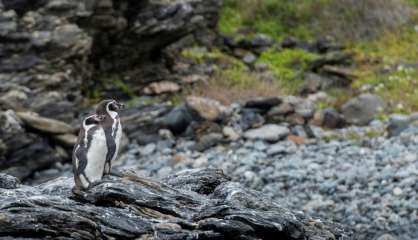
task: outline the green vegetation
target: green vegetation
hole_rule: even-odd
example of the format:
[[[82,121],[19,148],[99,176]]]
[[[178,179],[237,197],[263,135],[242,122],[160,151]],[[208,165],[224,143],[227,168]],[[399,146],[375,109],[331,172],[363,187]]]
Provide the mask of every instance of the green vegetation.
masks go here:
[[[135,99],[136,95],[130,87],[122,80],[121,76],[120,76],[116,74],[107,75],[109,74],[104,74],[97,77],[97,85],[94,87],[87,87],[86,86],[85,91],[88,97],[94,101],[95,101],[102,98],[104,93],[108,91],[116,91],[122,93],[131,99]]]
[[[375,93],[383,97],[390,107],[389,112],[405,112],[418,111],[418,68],[416,64],[418,57],[418,32],[414,27],[418,19],[418,0],[387,0],[383,1],[367,0],[361,1],[353,0],[225,0],[219,23],[220,32],[236,38],[250,38],[256,33],[266,33],[278,41],[290,36],[310,41],[319,36],[330,35],[347,45],[355,54],[356,74],[360,77],[353,82],[351,89],[334,89],[329,91],[330,95],[335,97],[335,102],[331,105],[338,108],[351,97],[362,91]],[[259,56],[258,63],[267,63],[278,81],[273,84],[281,93],[290,94],[295,94],[302,83],[301,74],[309,62],[315,59],[315,55],[302,50],[285,50],[271,49]],[[223,86],[250,86],[260,80],[253,74],[248,74],[246,68],[234,68],[230,70],[221,70],[217,77],[229,82]],[[331,103],[321,103],[322,108],[328,107]]]
[[[226,0],[224,5],[219,24],[219,29],[222,33],[229,34],[243,33],[247,34],[256,33],[265,33],[277,39],[281,39],[290,35],[305,38],[311,37],[313,33],[308,23],[312,20],[312,12],[319,6],[329,0],[280,0]]]
[[[416,66],[416,59],[418,59],[418,32],[410,29],[405,29],[396,33],[386,33],[371,42],[361,42],[354,46],[358,57],[358,62],[362,63],[359,68],[360,79],[353,83],[353,88],[360,89],[364,86],[368,86],[373,89],[376,93],[384,98],[390,104],[392,112],[398,112],[405,113],[418,110],[418,69]]]
[[[205,63],[212,63],[218,66],[222,66],[231,67],[237,69],[245,69],[246,67],[244,63],[233,57],[220,51],[219,49],[215,49],[210,51],[203,47],[194,47],[190,48],[186,48],[181,52],[181,56],[192,61],[194,63],[200,64]]]
[[[284,93],[291,94],[296,94],[300,88],[303,83],[303,79],[301,78],[301,74],[307,67],[309,63],[317,58],[317,55],[300,49],[290,49],[278,50],[272,49],[265,52],[260,56],[259,61],[260,63],[264,63],[268,65],[275,75],[281,86]]]

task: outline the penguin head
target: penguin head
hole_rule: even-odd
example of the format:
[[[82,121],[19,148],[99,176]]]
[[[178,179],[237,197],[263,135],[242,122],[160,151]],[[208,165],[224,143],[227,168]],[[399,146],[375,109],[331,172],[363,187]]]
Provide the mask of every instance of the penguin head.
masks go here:
[[[98,115],[102,115],[111,114],[111,112],[115,112],[116,113],[124,108],[124,105],[115,100],[111,99],[107,99],[109,100],[104,100],[99,103],[96,109],[97,116]]]

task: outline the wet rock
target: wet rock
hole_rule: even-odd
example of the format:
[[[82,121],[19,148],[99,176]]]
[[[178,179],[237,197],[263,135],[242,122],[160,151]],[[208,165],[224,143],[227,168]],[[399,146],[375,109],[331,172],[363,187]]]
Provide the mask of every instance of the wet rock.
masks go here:
[[[287,239],[314,239],[337,238],[352,239],[353,232],[345,226],[325,221],[320,224],[312,224],[312,218],[285,209],[262,194],[245,188],[239,184],[232,182],[219,170],[208,169],[183,172],[167,178],[164,183],[142,178],[132,174],[123,174],[123,178],[111,177],[85,192],[71,193],[72,178],[62,178],[34,187],[27,187],[0,192],[0,209],[4,215],[0,229],[0,235],[11,235],[15,237],[39,236],[43,238],[65,238],[69,236],[74,239],[106,239],[110,238],[127,239],[142,239],[156,237],[167,239],[192,239],[197,236],[208,239],[250,238],[264,238],[266,233],[270,236],[282,236]],[[143,209],[140,211],[132,211],[132,209]]]
[[[383,100],[378,96],[371,94],[363,94],[359,96],[352,99],[342,106],[342,113],[346,121],[352,124],[361,125],[366,125],[372,121],[376,116],[376,115],[384,110],[385,104]]]
[[[218,121],[223,119],[225,115],[226,111],[226,107],[222,105],[217,101],[212,99],[201,97],[189,96],[186,100],[186,105],[189,111],[197,116],[198,119],[209,121]]]
[[[290,130],[286,127],[278,125],[272,124],[268,124],[256,129],[252,129],[245,132],[244,135],[245,138],[255,140],[263,140],[273,142],[277,141],[285,137],[289,134]]]

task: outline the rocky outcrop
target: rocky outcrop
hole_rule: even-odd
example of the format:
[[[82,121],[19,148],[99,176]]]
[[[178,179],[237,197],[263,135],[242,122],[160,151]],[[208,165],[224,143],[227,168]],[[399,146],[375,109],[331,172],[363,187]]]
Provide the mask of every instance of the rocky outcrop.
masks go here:
[[[202,39],[215,39],[209,35],[216,24],[221,0],[159,1],[65,0],[7,1],[0,1],[0,107],[2,122],[0,141],[0,169],[24,179],[31,175],[34,170],[69,159],[79,121],[91,108],[90,97],[120,97],[142,93],[143,88],[148,85],[148,94],[166,93],[180,90],[176,77],[170,69],[172,57],[183,46]],[[131,120],[138,114],[133,114],[127,124],[142,120]],[[128,129],[137,127],[131,125]]]
[[[132,87],[131,91],[138,93],[147,83],[164,80],[176,80],[164,62],[169,60],[169,53],[181,47],[183,38],[194,39],[193,35],[201,37],[215,27],[221,0],[201,1],[141,1],[81,0],[74,1],[60,0],[25,1],[0,1],[0,63],[0,92],[2,96],[0,100],[1,109],[11,109],[15,110],[28,109],[45,117],[51,117],[71,123],[81,114],[85,94],[98,94],[97,88],[106,93],[116,87],[120,91],[112,92],[112,96],[120,96],[126,89],[125,85]],[[167,90],[167,83],[163,87],[153,87],[149,93],[178,91],[178,87],[173,81]]]
[[[257,192],[243,188],[239,183],[231,182],[220,170],[209,169],[183,172],[167,178],[164,182],[158,182],[148,179],[140,178],[131,174],[125,174],[122,178],[111,177],[86,192],[73,195],[71,191],[72,179],[63,178],[34,187],[23,186],[13,189],[2,189],[0,196],[0,236],[6,237],[43,239],[48,238],[73,239],[237,239],[353,239],[353,233],[344,226],[308,217],[285,209]],[[0,183],[4,177],[0,175]]]

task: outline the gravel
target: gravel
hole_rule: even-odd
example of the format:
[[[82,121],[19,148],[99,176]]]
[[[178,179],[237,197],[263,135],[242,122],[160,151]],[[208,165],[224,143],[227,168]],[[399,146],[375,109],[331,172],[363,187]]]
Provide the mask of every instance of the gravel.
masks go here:
[[[195,141],[177,140],[174,147],[170,144],[159,143],[146,146],[130,145],[128,152],[121,156],[119,169],[132,170],[142,175],[162,178],[174,172],[189,168],[218,167],[234,179],[271,197],[285,207],[304,212],[316,217],[324,218],[353,226],[359,233],[358,239],[377,239],[389,236],[395,239],[406,240],[418,239],[418,128],[412,128],[398,136],[389,139],[381,136],[370,138],[370,127],[341,130],[338,134],[345,136],[352,140],[331,139],[329,133],[327,140],[308,141],[306,145],[299,145],[287,140],[272,144],[259,140],[243,140],[220,146],[210,148],[202,153],[194,150]],[[375,128],[383,128],[382,124],[372,123]],[[359,136],[358,140],[352,136]]]

